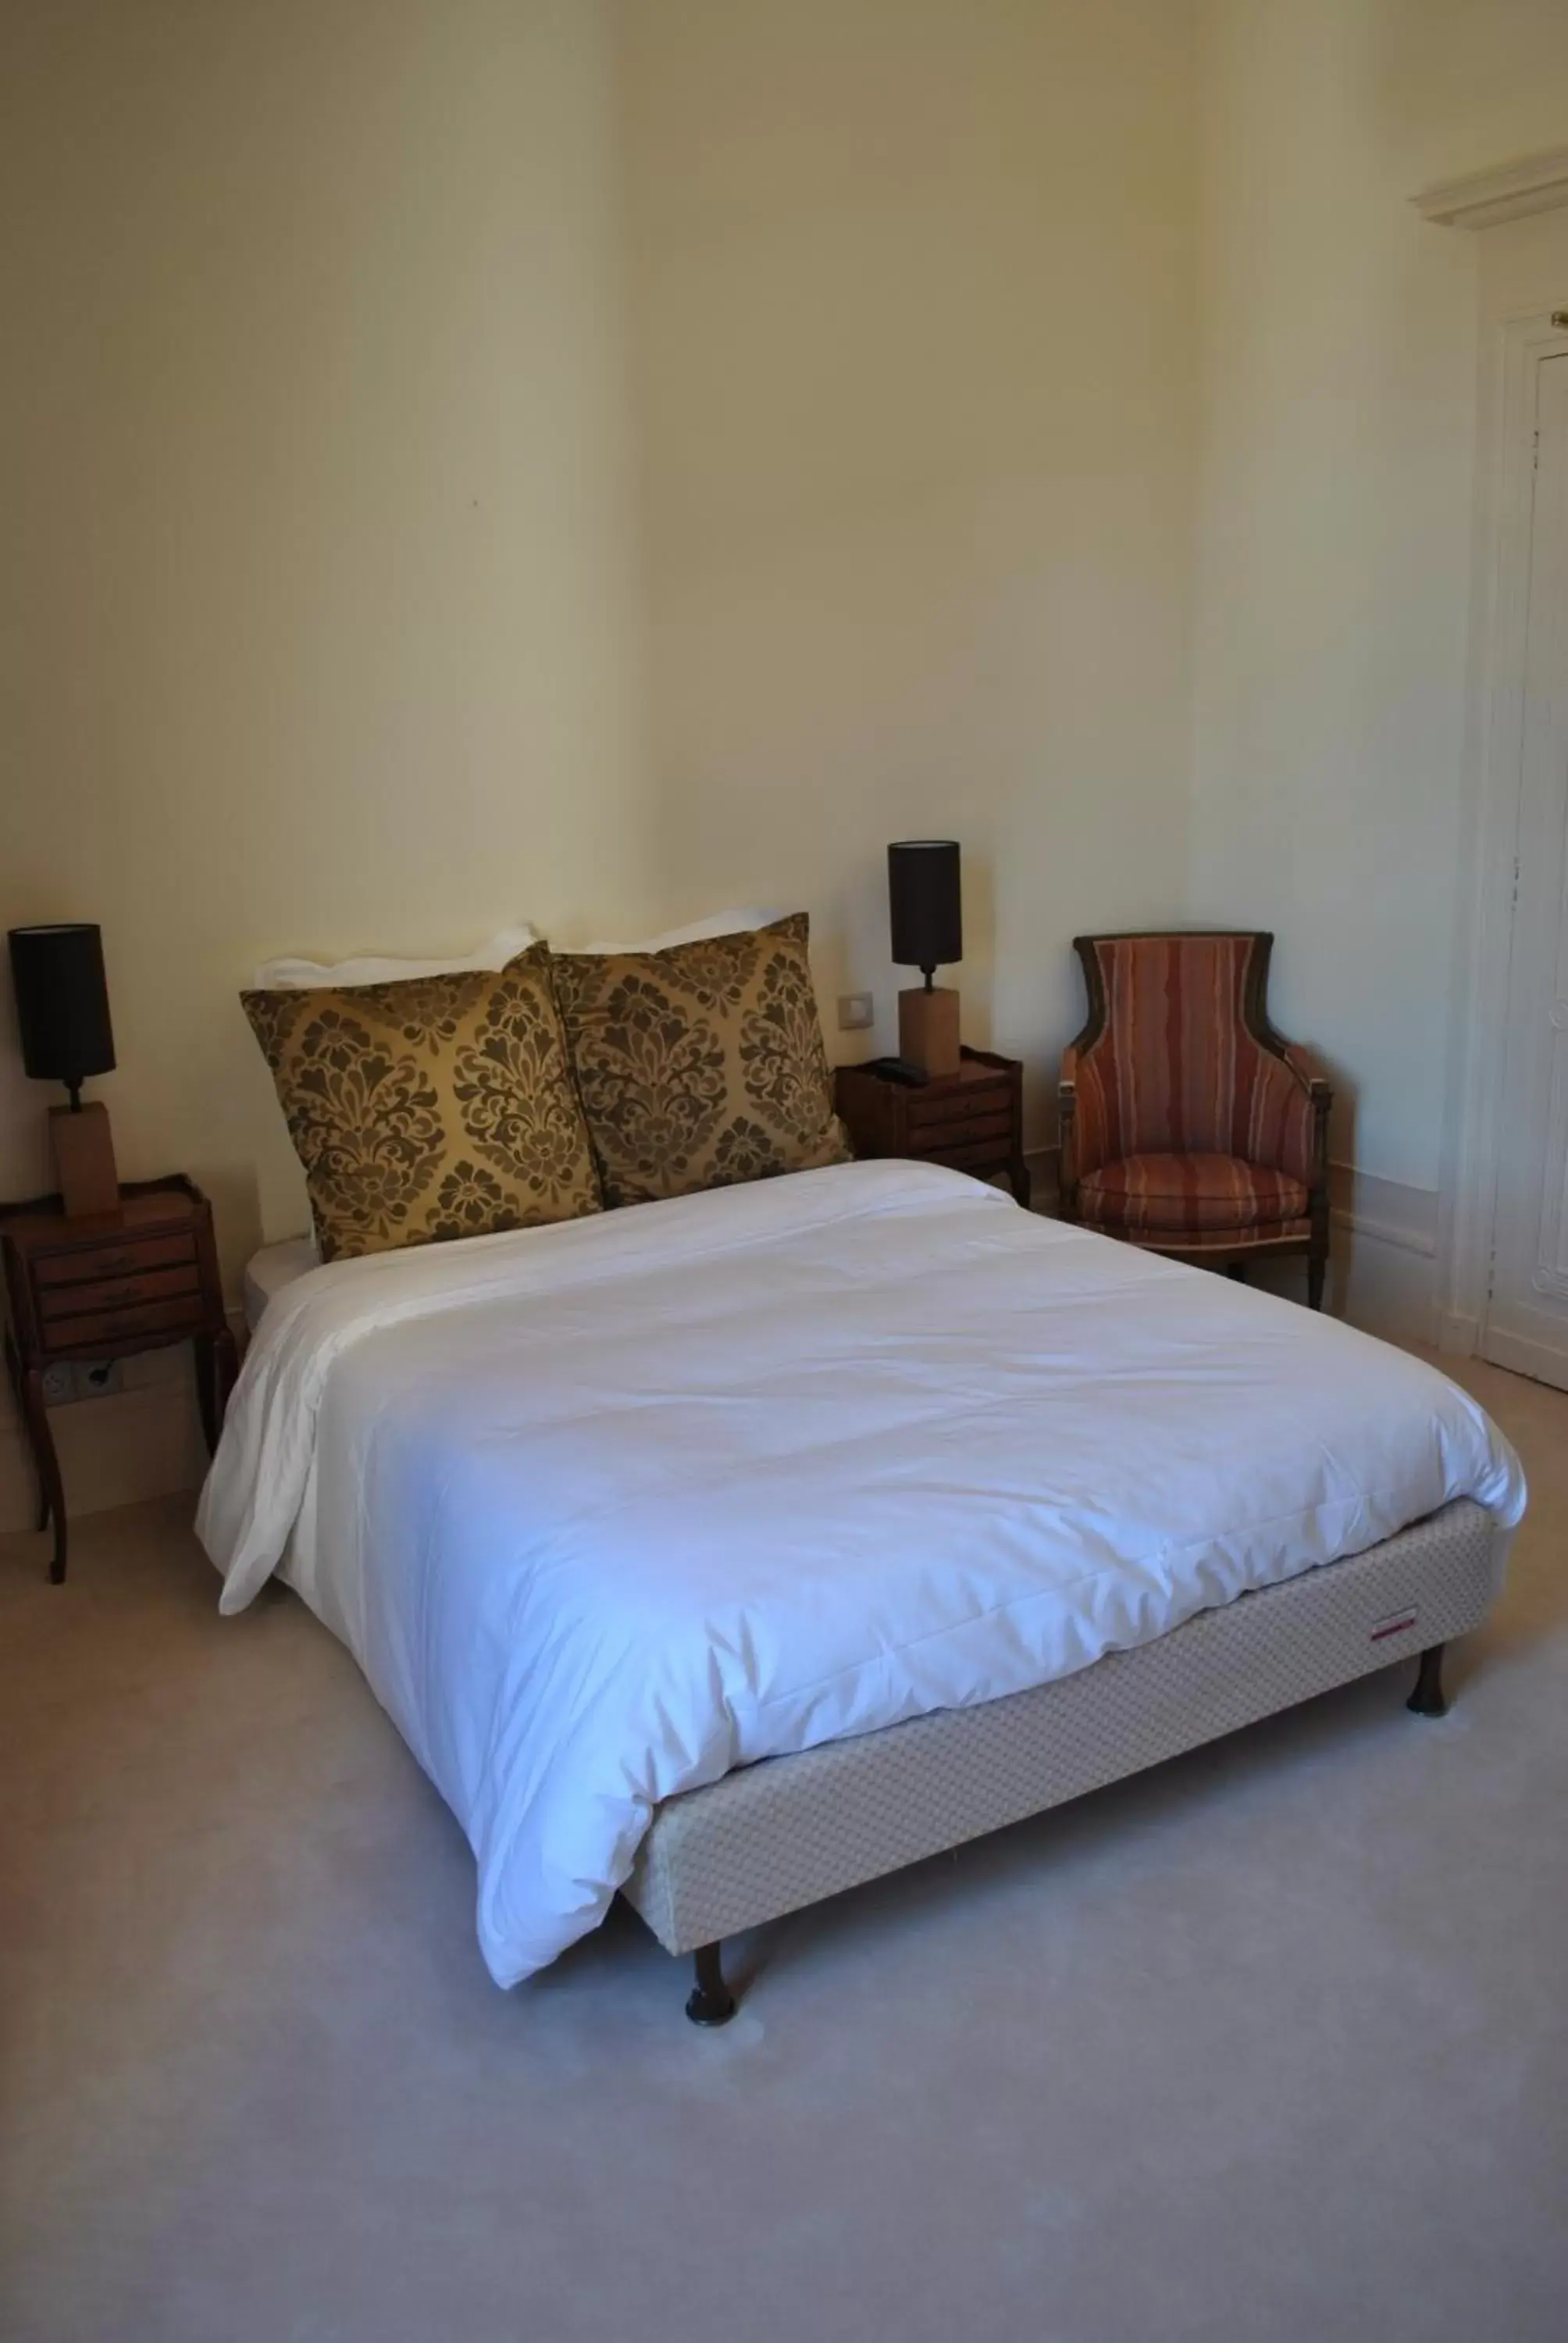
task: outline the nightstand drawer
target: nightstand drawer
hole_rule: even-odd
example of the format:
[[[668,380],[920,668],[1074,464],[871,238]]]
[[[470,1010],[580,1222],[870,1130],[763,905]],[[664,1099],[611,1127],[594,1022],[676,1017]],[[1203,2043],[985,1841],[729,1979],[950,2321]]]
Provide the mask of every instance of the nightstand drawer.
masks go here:
[[[142,1307],[201,1293],[199,1271],[194,1258],[182,1265],[126,1278],[111,1278],[48,1288],[40,1296],[43,1319],[50,1332],[60,1320]]]
[[[46,1352],[89,1355],[96,1347],[176,1339],[183,1333],[204,1332],[209,1322],[199,1287],[174,1298],[87,1314],[49,1319],[42,1332]]]
[[[168,1267],[187,1263],[194,1274],[198,1256],[193,1233],[175,1232],[168,1235],[109,1239],[105,1242],[35,1259],[34,1275],[39,1289],[80,1285],[126,1276],[137,1276]],[[45,1312],[53,1314],[53,1299],[45,1301]]]
[[[989,1104],[986,1111],[977,1113],[966,1106],[958,1106],[947,1116],[918,1123],[911,1115],[909,1126],[910,1141],[923,1154],[955,1145],[987,1142],[1005,1148],[1010,1143],[1016,1121],[1010,1104],[993,1110]]]
[[[976,1142],[955,1140],[953,1143],[922,1149],[922,1160],[956,1170],[975,1172],[994,1171],[1008,1167],[1011,1154],[1010,1141],[1006,1137]]]
[[[965,1048],[958,1073],[919,1085],[907,1084],[887,1071],[887,1061],[839,1068],[835,1079],[836,1104],[859,1159],[913,1159],[984,1176],[1005,1172],[1017,1202],[1028,1205],[1030,1182],[1022,1151],[1020,1061]]]
[[[910,1096],[907,1111],[907,1125],[910,1137],[924,1141],[949,1130],[994,1119],[1010,1120],[1013,1113],[1012,1093],[1008,1086],[987,1084],[981,1086],[970,1084],[947,1091],[945,1094],[927,1097]]]
[[[120,1184],[116,1209],[74,1216],[65,1213],[62,1196],[51,1194],[0,1208],[0,1261],[6,1306],[5,1349],[38,1482],[41,1509],[53,1527],[54,1549],[49,1575],[56,1585],[65,1577],[67,1545],[65,1493],[45,1393],[50,1370],[68,1361],[106,1362],[191,1341],[194,1346],[195,1393],[209,1454],[216,1445],[224,1408],[236,1373],[236,1345],[226,1318],[208,1202],[190,1179],[176,1173],[161,1179]]]

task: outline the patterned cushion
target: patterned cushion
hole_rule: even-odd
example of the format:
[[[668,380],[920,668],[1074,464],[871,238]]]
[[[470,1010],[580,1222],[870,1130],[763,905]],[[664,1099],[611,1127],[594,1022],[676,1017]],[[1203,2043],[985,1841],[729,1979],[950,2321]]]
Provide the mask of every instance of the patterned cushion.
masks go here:
[[[1089,1225],[1129,1234],[1224,1232],[1250,1234],[1302,1219],[1309,1206],[1307,1186],[1283,1173],[1224,1153],[1163,1153],[1139,1154],[1113,1161],[1083,1178],[1079,1191],[1081,1217]]]
[[[661,950],[556,956],[553,964],[563,1023],[608,1206],[640,1202],[850,1160],[852,1150],[832,1107],[831,1086],[809,970],[807,917],[799,913],[754,930],[689,942]]]
[[[343,989],[246,991],[240,999],[270,1067],[307,1180],[323,1261],[558,1221],[602,1208],[588,1134],[568,1071],[546,946],[539,943],[498,971],[464,972]]]
[[[1177,934],[1090,938],[1105,998],[1104,1029],[1077,1057],[1073,1161],[1081,1177],[1109,1162],[1164,1150],[1217,1154],[1275,1167],[1301,1182],[1312,1177],[1315,1124],[1306,1071],[1298,1057],[1275,1055],[1248,1031],[1244,1004],[1262,939],[1250,933]]]

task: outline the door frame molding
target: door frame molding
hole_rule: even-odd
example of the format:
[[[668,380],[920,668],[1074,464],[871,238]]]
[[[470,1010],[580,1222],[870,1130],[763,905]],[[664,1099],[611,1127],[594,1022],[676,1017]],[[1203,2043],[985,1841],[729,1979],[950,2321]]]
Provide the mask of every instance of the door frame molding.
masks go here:
[[[1490,1300],[1519,822],[1538,364],[1568,354],[1568,326],[1552,322],[1558,303],[1568,308],[1567,260],[1540,297],[1483,317],[1465,734],[1465,799],[1462,827],[1450,1059],[1439,1221],[1438,1344],[1446,1351],[1470,1355],[1480,1348]]]

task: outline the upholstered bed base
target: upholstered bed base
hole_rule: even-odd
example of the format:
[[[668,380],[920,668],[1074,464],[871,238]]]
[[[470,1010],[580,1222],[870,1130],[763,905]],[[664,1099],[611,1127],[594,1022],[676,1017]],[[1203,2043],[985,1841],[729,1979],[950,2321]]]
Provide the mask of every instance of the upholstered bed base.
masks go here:
[[[1167,1635],[1034,1690],[752,1765],[659,1806],[623,1891],[666,1949],[698,1953],[699,1980],[688,2014],[715,2023],[734,2008],[717,1960],[719,1940],[1101,1787],[1364,1674],[1428,1653],[1483,1621],[1497,1591],[1509,1541],[1480,1506],[1463,1499],[1357,1556],[1315,1569],[1194,1617]],[[1442,1713],[1436,1662],[1422,1667],[1421,1705]]]

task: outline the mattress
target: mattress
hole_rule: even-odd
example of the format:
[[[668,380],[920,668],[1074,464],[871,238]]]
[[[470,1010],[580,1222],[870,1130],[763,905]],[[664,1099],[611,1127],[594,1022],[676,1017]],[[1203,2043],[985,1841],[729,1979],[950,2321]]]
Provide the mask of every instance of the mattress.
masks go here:
[[[1481,1624],[1498,1590],[1510,1540],[1483,1510],[1462,1499],[1372,1548],[1201,1613],[1168,1634],[1036,1689],[746,1767],[660,1806],[622,1891],[668,1951],[688,1953],[1085,1795],[1358,1677],[1407,1661]]]
[[[526,1231],[330,1264],[278,1292],[252,1342],[197,1518],[233,1613],[278,1568],[350,1650],[477,1852],[480,1949],[498,1983],[517,1983],[594,1926],[630,1872],[656,1810],[744,1766],[1064,1680],[1243,1595],[1368,1549],[1462,1497],[1506,1527],[1524,1504],[1517,1459],[1473,1400],[1424,1363],[1292,1303],[1021,1211],[1000,1192],[940,1167],[869,1161]]]
[[[243,1302],[247,1326],[254,1334],[266,1307],[276,1294],[306,1272],[320,1264],[314,1237],[303,1234],[261,1248],[246,1263],[243,1282]]]

